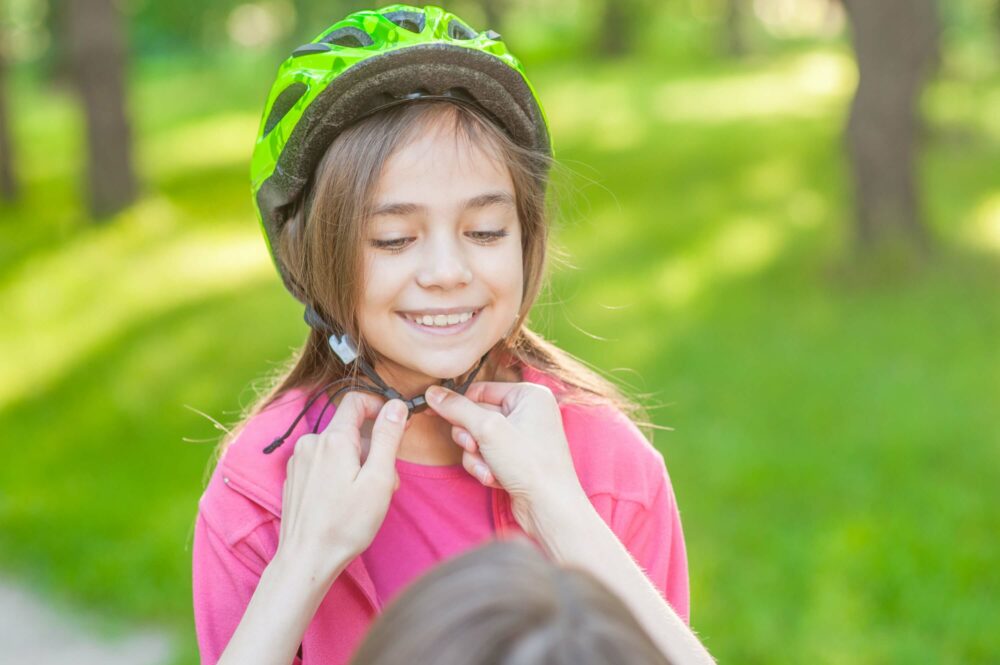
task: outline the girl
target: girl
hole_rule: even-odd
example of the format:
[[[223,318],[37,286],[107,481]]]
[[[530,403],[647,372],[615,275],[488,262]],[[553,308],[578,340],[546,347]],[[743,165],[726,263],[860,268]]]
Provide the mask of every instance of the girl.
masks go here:
[[[682,635],[688,614],[688,584],[684,543],[676,502],[661,458],[626,415],[636,411],[611,385],[527,328],[526,319],[542,283],[547,237],[545,198],[551,152],[545,117],[521,66],[492,30],[480,34],[443,9],[395,6],[352,14],[294,53],[281,67],[266,107],[253,160],[254,197],[271,254],[288,290],[305,305],[310,335],[293,366],[229,440],[199,505],[193,557],[195,619],[203,663],[345,663],[382,607],[409,581],[434,564],[490,539],[526,533],[555,559],[589,568],[621,594],[653,632]]]

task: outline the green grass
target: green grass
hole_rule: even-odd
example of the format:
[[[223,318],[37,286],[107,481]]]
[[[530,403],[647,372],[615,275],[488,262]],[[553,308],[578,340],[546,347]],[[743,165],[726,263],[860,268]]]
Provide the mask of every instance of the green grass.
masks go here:
[[[846,54],[835,49],[793,52],[740,64],[714,62],[662,71],[637,62],[582,68],[554,64],[532,72],[553,125],[558,157],[582,176],[562,185],[564,212],[556,237],[577,268],[557,270],[533,317],[536,324],[570,351],[652,394],[653,419],[674,431],[656,433],[680,501],[689,550],[695,627],[721,662],[984,663],[1000,660],[1000,638],[990,628],[1000,587],[995,533],[1000,532],[1000,426],[994,414],[1000,389],[1000,183],[1000,78],[950,79],[935,86],[925,102],[932,123],[922,169],[926,211],[940,250],[928,265],[903,276],[846,265],[850,210],[838,137],[854,74]],[[141,203],[106,226],[86,226],[77,190],[79,121],[62,95],[19,80],[15,112],[27,193],[21,205],[3,210],[4,242],[0,247],[0,377],[0,420],[6,455],[0,478],[0,565],[58,598],[102,609],[113,623],[152,621],[174,628],[183,644],[179,662],[196,663],[190,607],[190,540],[192,523],[217,431],[187,405],[229,424],[252,398],[251,383],[283,362],[304,336],[299,311],[273,275],[249,205],[247,164],[264,84],[253,76],[274,63],[246,62],[237,71],[162,65],[139,72],[133,104],[146,191]]]

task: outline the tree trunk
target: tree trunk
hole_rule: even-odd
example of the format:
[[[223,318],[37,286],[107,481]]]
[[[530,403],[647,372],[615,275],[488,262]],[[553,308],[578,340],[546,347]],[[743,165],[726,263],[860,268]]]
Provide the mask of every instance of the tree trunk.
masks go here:
[[[502,24],[503,0],[481,0],[481,6],[484,14],[485,26],[475,26],[482,31],[489,30],[493,30],[503,35]]]
[[[1000,1],[997,1],[994,7],[994,21],[995,37],[997,41],[997,47],[1000,48]]]
[[[633,0],[605,0],[603,8],[603,16],[599,24],[599,48],[602,55],[608,58],[618,58],[624,56],[631,50],[633,33],[633,15],[632,6]]]
[[[12,202],[17,198],[18,186],[14,170],[14,161],[12,152],[13,146],[12,132],[7,109],[5,65],[2,37],[4,32],[0,29],[0,200],[7,202]]]
[[[859,83],[852,105],[846,132],[846,138],[855,189],[856,223],[855,247],[864,254],[884,245],[901,245],[909,250],[927,251],[930,245],[928,233],[923,225],[915,176],[920,128],[919,101],[924,85],[937,64],[939,44],[939,22],[935,0],[843,0],[852,29],[852,36],[859,69]]]
[[[724,37],[724,48],[726,55],[736,58],[744,56],[747,51],[743,30],[743,15],[744,11],[743,4],[746,0],[726,0],[725,4]]]
[[[136,196],[137,185],[132,163],[130,130],[126,109],[125,77],[126,73],[126,53],[122,19],[111,0],[65,0],[65,26],[70,73],[84,108],[87,131],[87,174],[90,211],[95,219],[101,220],[121,210],[133,202]]]

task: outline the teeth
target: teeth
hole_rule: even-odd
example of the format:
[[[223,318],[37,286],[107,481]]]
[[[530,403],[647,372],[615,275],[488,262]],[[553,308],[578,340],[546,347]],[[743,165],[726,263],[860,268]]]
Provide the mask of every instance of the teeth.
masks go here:
[[[434,327],[443,327],[463,323],[467,321],[472,317],[473,313],[472,311],[459,314],[439,315],[433,316],[429,315],[421,316],[406,315],[408,319],[422,325]]]

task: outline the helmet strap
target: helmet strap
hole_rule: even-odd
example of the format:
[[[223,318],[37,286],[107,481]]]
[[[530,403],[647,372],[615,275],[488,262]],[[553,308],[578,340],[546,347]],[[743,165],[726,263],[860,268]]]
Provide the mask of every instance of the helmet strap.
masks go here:
[[[359,354],[356,344],[349,334],[333,332],[327,339],[330,348],[347,368],[354,362],[374,385],[364,387],[388,399],[399,399],[405,403],[410,415],[421,412],[428,407],[423,395],[419,395],[406,399],[396,390],[386,384],[366,359]],[[439,384],[463,395],[485,363],[494,346],[485,353],[466,379],[460,384],[456,384],[454,379],[446,379]],[[312,328],[324,333],[334,329],[318,313],[312,305],[306,305],[304,319]],[[513,329],[513,323],[511,329],[504,336],[504,340]]]

